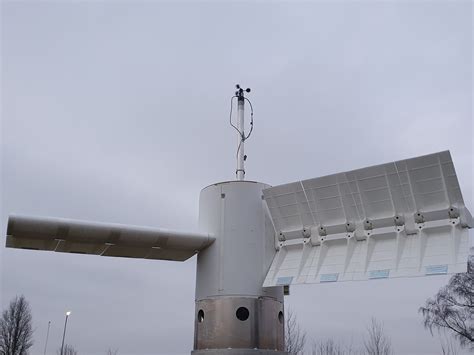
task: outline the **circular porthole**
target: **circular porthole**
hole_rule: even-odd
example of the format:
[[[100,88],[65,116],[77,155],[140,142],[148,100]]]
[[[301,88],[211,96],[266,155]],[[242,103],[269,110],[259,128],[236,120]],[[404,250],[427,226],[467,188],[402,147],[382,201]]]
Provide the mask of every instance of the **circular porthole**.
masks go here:
[[[282,323],[283,325],[284,320],[284,316],[282,311],[281,310],[278,314],[278,319],[281,325]]]
[[[249,317],[249,310],[245,307],[239,307],[236,312],[236,316],[240,321],[244,321],[248,319]]]
[[[201,323],[204,321],[204,312],[202,309],[198,311],[197,318],[198,322]]]

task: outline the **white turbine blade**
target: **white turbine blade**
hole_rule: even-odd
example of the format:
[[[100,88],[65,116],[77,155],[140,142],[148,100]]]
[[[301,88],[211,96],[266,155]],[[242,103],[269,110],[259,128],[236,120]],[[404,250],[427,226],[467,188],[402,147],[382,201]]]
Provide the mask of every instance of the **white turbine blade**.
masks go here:
[[[466,271],[469,242],[468,228],[472,227],[472,218],[463,201],[450,153],[446,151],[429,155],[278,186],[263,191],[276,231],[278,250],[263,286],[375,279],[382,278],[421,276],[436,274],[448,274]]]
[[[97,255],[151,259],[183,261],[189,258],[212,243],[215,238],[203,233],[187,233],[155,228],[72,220],[67,219],[15,216],[10,216],[8,223],[6,243],[6,247]]]

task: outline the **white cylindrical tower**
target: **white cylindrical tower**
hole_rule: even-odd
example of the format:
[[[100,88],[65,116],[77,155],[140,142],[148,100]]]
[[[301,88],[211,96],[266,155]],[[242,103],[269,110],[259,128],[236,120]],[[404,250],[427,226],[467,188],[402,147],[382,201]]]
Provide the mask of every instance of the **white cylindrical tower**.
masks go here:
[[[232,181],[211,185],[201,190],[199,223],[201,228],[216,238],[214,243],[199,253],[197,263],[194,355],[225,354],[284,354],[284,322],[283,287],[262,288],[263,281],[275,254],[274,230],[262,197],[262,190],[270,186],[262,183],[246,181]]]

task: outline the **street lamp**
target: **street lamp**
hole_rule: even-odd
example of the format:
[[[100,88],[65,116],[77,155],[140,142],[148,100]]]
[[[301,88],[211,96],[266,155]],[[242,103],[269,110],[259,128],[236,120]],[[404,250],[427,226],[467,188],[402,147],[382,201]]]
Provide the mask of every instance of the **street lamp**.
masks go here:
[[[50,320],[48,323],[48,326],[46,338],[44,351],[44,355],[46,355],[47,346],[48,342],[50,328],[51,322]]]
[[[68,318],[71,313],[71,311],[67,311],[66,314],[64,328],[62,342],[61,351],[61,355],[63,355],[64,342],[65,338],[67,323]]]

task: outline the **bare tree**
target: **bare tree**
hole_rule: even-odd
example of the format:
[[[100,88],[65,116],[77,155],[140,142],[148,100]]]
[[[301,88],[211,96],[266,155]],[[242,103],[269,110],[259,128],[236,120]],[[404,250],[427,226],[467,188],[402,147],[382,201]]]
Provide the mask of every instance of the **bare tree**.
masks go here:
[[[458,344],[454,342],[452,337],[445,334],[442,335],[440,340],[441,342],[441,354],[444,355],[456,355],[460,352],[459,346]]]
[[[57,351],[57,355],[78,355],[78,353],[72,345],[66,344],[65,343],[62,354],[61,353],[61,349],[60,347]]]
[[[349,349],[345,349],[341,344],[337,343],[332,339],[327,340],[316,343],[313,344],[312,348],[311,355],[349,355],[353,352]]]
[[[425,306],[419,309],[424,318],[424,324],[433,334],[433,329],[443,330],[447,330],[453,333],[461,345],[466,346],[474,347],[474,256],[470,256],[468,263],[468,269],[466,273],[455,274],[450,280],[448,284],[439,290],[434,297],[427,300]]]
[[[368,335],[364,341],[364,347],[367,355],[389,355],[393,354],[393,352],[390,339],[388,337],[385,333],[383,328],[383,324],[372,317],[371,322],[367,328]]]
[[[297,321],[296,316],[290,308],[286,313],[285,324],[285,348],[287,352],[291,355],[297,355],[302,354],[305,346],[306,340],[306,332],[301,329]]]
[[[113,349],[113,350],[110,348],[108,349],[106,354],[109,355],[117,355],[118,353],[118,349]]]
[[[24,355],[28,354],[28,350],[33,344],[32,318],[30,306],[23,295],[21,295],[10,302],[8,309],[3,311],[0,321],[0,355]]]

